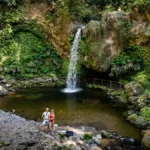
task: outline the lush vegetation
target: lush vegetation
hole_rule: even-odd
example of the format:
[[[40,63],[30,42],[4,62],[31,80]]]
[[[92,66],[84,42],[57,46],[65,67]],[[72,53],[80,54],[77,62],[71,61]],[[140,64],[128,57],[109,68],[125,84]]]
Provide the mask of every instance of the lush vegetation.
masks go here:
[[[51,0],[1,0],[0,9],[1,9],[0,16],[0,70],[2,74],[17,77],[26,77],[39,76],[39,75],[59,72],[61,75],[65,75],[67,71],[68,63],[68,59],[61,59],[57,52],[52,43],[50,45],[47,39],[47,34],[45,31],[43,26],[37,24],[36,20],[26,20],[24,17],[26,7],[31,4],[36,3],[44,3],[48,4],[47,12],[44,17],[48,23],[53,23],[57,26],[62,25],[62,26],[67,24],[70,22],[77,22],[85,24],[91,20],[98,20],[98,21],[102,18],[105,11],[120,10],[126,11],[128,12],[131,8],[138,7],[140,12],[148,13],[150,9],[150,0],[117,0],[119,1],[113,0],[56,0],[49,1]],[[150,56],[149,49],[150,45],[142,45],[130,44],[129,40],[134,37],[129,33],[132,26],[131,22],[125,22],[121,21],[119,25],[118,35],[120,42],[122,45],[122,50],[121,54],[112,60],[111,65],[111,69],[110,76],[115,76],[119,77],[120,75],[129,74],[135,72],[143,71],[147,74],[150,69]],[[90,51],[89,48],[92,43],[85,41],[87,40],[85,36],[82,36],[82,40],[80,42],[80,51],[84,56],[88,56]],[[99,60],[99,66],[104,61]],[[73,36],[70,39],[72,40]]]
[[[125,52],[122,52],[122,54],[118,56],[112,61],[111,66],[112,64],[110,76],[116,76],[126,73],[130,71],[138,71],[143,69],[145,52],[143,48],[141,47],[139,47],[135,45],[129,45],[131,46],[127,47]]]
[[[0,5],[2,9],[3,8],[5,7],[5,9],[0,14],[0,18],[1,22],[0,27],[1,27],[0,34],[0,69],[1,74],[5,76],[21,78],[33,77],[40,76],[44,74],[48,74],[60,72],[62,71],[60,71],[62,60],[53,46],[48,43],[46,38],[46,34],[42,27],[35,22],[32,21],[28,22],[24,22],[23,18],[24,10],[23,5],[23,1],[2,1],[4,2]]]
[[[25,24],[17,26],[16,25],[13,29],[15,30],[12,30],[12,28],[6,28],[2,31],[8,32],[8,33],[7,37],[3,37],[1,45],[1,70],[3,75],[8,74],[12,76],[19,77],[17,76],[24,77],[33,77],[33,76],[45,74],[53,72],[55,73],[60,69],[62,60],[61,59],[58,55],[55,49],[47,43],[42,39],[43,33],[38,30],[38,26],[36,30],[36,28],[34,24]]]

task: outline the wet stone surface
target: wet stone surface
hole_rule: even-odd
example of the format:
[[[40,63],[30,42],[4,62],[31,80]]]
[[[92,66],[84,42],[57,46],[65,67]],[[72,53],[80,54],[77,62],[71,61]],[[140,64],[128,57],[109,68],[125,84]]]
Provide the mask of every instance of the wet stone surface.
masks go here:
[[[116,134],[118,133],[112,133],[102,130],[103,131],[98,131],[93,127],[83,126],[77,127],[63,126],[59,126],[55,124],[55,129],[53,133],[51,134],[44,131],[39,131],[40,122],[36,122],[31,120],[29,121],[23,118],[11,113],[7,113],[3,111],[0,111],[0,149],[3,150],[26,150],[24,149],[31,150],[57,150],[63,148],[67,148],[71,150],[92,150],[111,149],[115,149],[116,147],[119,149],[134,149],[139,150],[141,149],[140,145],[136,143],[136,142],[133,138],[121,137]],[[73,136],[67,137],[65,136],[66,132],[67,131],[71,131],[73,132]]]

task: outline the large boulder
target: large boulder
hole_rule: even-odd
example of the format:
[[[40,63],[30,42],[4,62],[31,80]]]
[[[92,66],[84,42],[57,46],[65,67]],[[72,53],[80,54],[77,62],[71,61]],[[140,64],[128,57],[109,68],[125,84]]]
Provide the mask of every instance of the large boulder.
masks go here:
[[[142,140],[142,146],[146,149],[150,149],[150,130],[146,130],[144,136]]]
[[[143,93],[144,92],[144,88],[143,87],[140,83],[136,81],[131,81],[133,82],[130,82],[126,84],[125,85],[124,87],[126,92],[129,97],[131,96],[135,96]]]
[[[133,105],[137,105],[138,97],[136,96],[131,96],[128,98],[128,102]]]
[[[146,120],[145,122],[144,117],[140,116],[136,115],[138,114],[133,114],[129,116],[128,116],[127,120],[131,122],[133,124],[139,127],[142,127],[145,123],[146,125]]]
[[[148,43],[150,35],[150,24],[149,26],[150,18],[150,14],[147,10],[143,11],[139,11],[141,10],[137,7],[139,6],[134,6],[131,11],[129,15],[130,17],[131,23],[132,21],[132,26],[131,33],[133,36],[134,37],[131,42],[133,45],[133,43],[137,45],[149,44]]]
[[[0,86],[0,96],[5,95],[8,93],[8,90],[6,89],[1,85]]]
[[[81,60],[83,60],[83,64],[88,68],[92,68],[94,70],[101,71],[105,71],[109,68],[111,63],[110,63],[112,59],[120,54],[122,48],[121,45],[120,40],[118,37],[118,33],[122,31],[120,30],[121,26],[122,21],[123,22],[127,22],[127,17],[126,13],[118,11],[113,11],[115,12],[110,12],[105,14],[102,20],[100,21],[91,20],[85,27],[83,30],[83,34],[85,38],[82,43],[86,43],[83,45],[85,46],[81,48],[85,50],[83,51],[81,51]]]

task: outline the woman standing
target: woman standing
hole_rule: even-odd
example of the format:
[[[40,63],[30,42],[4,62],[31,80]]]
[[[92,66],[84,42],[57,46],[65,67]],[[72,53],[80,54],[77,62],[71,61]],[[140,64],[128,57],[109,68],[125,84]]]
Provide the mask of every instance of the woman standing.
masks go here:
[[[55,114],[53,109],[51,109],[50,116],[49,117],[50,123],[49,124],[49,128],[52,134],[53,132],[54,126]]]

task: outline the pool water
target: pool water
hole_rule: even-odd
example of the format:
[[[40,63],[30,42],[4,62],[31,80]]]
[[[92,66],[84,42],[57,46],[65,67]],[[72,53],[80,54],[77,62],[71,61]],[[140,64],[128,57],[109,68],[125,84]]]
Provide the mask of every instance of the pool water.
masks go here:
[[[132,137],[139,138],[139,130],[128,123],[126,121],[122,114],[124,110],[120,109],[111,107],[110,100],[107,94],[101,90],[85,89],[77,93],[65,93],[61,92],[61,89],[57,88],[35,88],[33,89],[23,89],[18,91],[14,94],[0,98],[0,109],[7,111],[15,110],[17,114],[21,115],[29,119],[33,119],[35,120],[42,121],[42,114],[47,107],[51,109],[53,108],[55,111],[56,120],[54,121],[59,125],[72,125],[74,126],[79,125],[83,125],[92,126],[97,128],[101,130],[106,130],[112,132],[117,132],[119,135]]]

